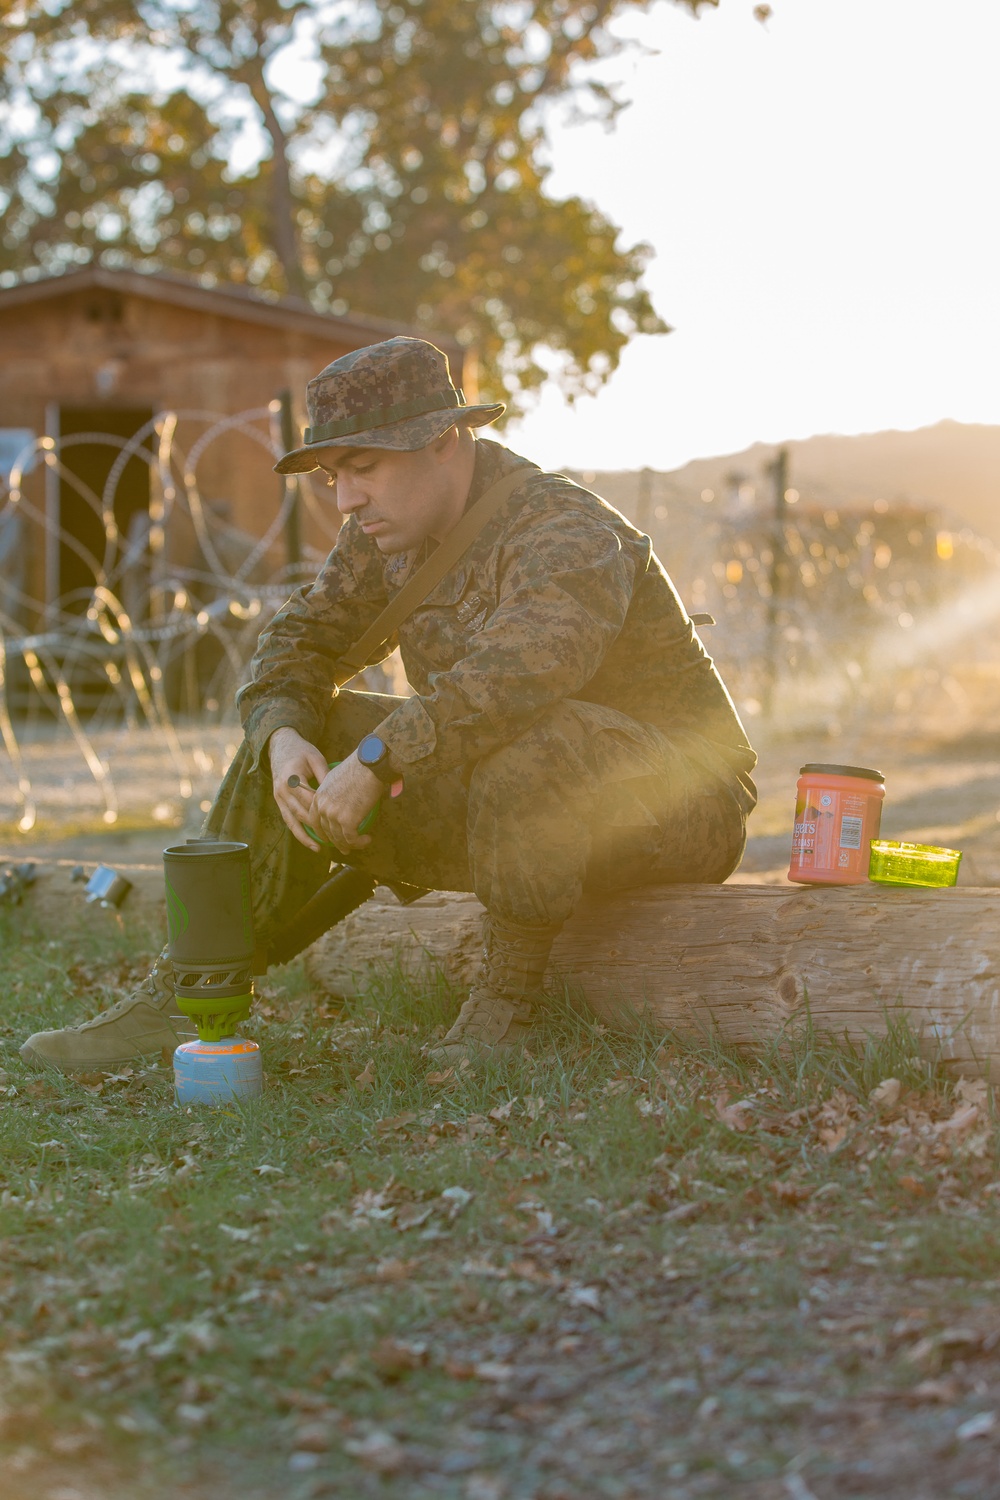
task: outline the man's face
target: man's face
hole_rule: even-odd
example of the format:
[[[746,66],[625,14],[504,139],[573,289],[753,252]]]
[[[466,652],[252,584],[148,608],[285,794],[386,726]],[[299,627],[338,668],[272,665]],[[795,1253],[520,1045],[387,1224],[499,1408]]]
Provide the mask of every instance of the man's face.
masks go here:
[[[336,494],[336,505],[345,518],[353,514],[364,533],[373,537],[380,551],[387,554],[412,550],[430,537],[439,541],[453,523],[454,496],[448,481],[440,439],[425,448],[410,452],[373,448],[324,450],[320,464]]]

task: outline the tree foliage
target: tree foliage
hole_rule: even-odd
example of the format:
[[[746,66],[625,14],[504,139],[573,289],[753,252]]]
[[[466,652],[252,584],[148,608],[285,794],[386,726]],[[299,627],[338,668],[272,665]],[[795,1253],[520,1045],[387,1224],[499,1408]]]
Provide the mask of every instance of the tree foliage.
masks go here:
[[[516,408],[545,377],[539,348],[557,352],[557,377],[569,398],[600,386],[633,333],[665,331],[641,282],[650,251],[645,245],[620,246],[618,229],[598,207],[578,197],[557,200],[547,192],[547,134],[557,111],[612,124],[622,104],[596,67],[626,46],[612,25],[627,11],[647,10],[650,0],[137,0],[19,0],[1,13],[6,105],[0,118],[0,281],[88,263],[186,271],[208,281],[248,283],[266,292],[296,295],[334,313],[353,309],[448,333],[480,350],[484,395],[506,397]],[[693,11],[716,0],[675,0]]]

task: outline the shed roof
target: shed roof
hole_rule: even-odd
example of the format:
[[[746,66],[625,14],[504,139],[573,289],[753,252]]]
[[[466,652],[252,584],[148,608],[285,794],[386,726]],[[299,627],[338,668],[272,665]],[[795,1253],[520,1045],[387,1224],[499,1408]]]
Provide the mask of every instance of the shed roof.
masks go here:
[[[399,335],[428,337],[450,355],[463,356],[462,348],[451,336],[421,331],[394,321],[361,315],[338,316],[314,310],[306,301],[292,297],[269,297],[251,288],[232,284],[208,286],[190,277],[166,271],[148,272],[90,265],[74,271],[22,281],[12,287],[0,289],[0,313],[11,308],[97,288],[154,300],[190,309],[283,329],[290,329],[355,345]]]

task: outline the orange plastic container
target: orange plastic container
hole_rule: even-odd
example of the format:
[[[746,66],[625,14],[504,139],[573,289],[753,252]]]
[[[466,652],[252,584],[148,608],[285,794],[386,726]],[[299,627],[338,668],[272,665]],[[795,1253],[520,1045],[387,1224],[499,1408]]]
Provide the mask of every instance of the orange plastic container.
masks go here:
[[[870,842],[879,836],[882,805],[885,797],[884,778],[880,772],[869,768],[828,764],[808,764],[802,767],[798,784],[789,879],[800,884],[862,884],[868,881]]]

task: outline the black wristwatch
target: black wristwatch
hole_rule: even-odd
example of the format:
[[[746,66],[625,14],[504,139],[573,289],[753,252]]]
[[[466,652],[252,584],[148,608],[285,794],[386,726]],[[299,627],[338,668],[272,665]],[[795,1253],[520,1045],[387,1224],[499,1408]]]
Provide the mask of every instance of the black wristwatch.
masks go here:
[[[356,754],[359,762],[375,774],[382,783],[389,786],[396,778],[390,763],[389,751],[383,740],[374,733],[364,737],[357,748]]]

